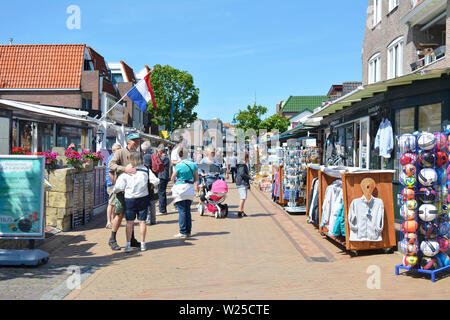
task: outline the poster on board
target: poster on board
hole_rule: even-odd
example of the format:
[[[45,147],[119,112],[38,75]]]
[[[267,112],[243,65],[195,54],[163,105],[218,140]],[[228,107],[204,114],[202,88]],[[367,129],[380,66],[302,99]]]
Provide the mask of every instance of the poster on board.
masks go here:
[[[44,180],[45,160],[44,156],[8,156],[0,155],[0,239],[44,239],[44,222],[45,218],[44,205]]]

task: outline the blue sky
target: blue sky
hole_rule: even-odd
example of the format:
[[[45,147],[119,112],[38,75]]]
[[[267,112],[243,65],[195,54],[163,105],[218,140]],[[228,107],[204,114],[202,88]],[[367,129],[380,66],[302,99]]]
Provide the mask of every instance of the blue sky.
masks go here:
[[[228,123],[238,111],[255,102],[268,108],[267,117],[275,112],[276,104],[292,95],[326,95],[331,85],[349,81],[361,81],[361,54],[368,1],[354,0],[339,1],[325,0],[306,1],[302,0],[159,0],[132,1],[107,0],[56,0],[22,1],[3,1],[0,17],[0,44],[7,44],[10,37],[14,38],[14,44],[86,43],[104,56],[108,62],[125,61],[138,73],[145,65],[166,64],[193,74],[195,84],[200,90],[199,104],[196,110],[201,119],[219,118]],[[77,5],[81,11],[81,29],[69,30],[65,24],[70,15],[66,11],[70,5]]]

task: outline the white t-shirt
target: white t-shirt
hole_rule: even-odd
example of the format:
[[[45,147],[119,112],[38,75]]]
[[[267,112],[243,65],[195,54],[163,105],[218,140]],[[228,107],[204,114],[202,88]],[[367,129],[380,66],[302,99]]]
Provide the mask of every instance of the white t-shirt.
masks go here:
[[[179,151],[177,146],[176,148],[172,150],[171,155],[171,160],[172,162],[176,161],[174,162],[178,162],[182,159],[179,156]]]
[[[140,198],[148,195],[148,182],[156,186],[160,183],[159,179],[155,176],[151,170],[148,170],[145,166],[141,166],[136,168],[137,172],[133,175],[129,175],[123,172],[118,178],[115,184],[114,188],[114,192],[124,191],[124,198]],[[144,172],[140,170],[146,171]]]

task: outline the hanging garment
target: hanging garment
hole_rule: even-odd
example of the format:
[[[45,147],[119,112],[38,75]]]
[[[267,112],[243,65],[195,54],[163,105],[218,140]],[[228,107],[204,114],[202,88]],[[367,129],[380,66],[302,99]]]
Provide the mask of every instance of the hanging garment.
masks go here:
[[[308,204],[308,209],[309,209],[307,214],[308,214],[309,219],[311,222],[311,217],[312,207],[314,192],[314,187],[317,180],[317,178],[314,178],[311,184],[311,189],[309,190],[309,194],[307,202]]]
[[[394,147],[393,132],[392,126],[390,121],[386,118],[381,122],[377,133],[375,139],[374,148],[379,150],[379,156],[386,158],[391,158],[391,153]]]
[[[326,163],[329,163],[335,157],[337,153],[336,144],[336,137],[334,133],[332,131],[328,137],[326,141]]]
[[[327,188],[324,200],[322,207],[322,216],[320,225],[327,228],[329,232],[333,230],[334,224],[336,220],[337,215],[343,201],[343,195],[342,180],[337,180],[330,184]]]
[[[333,229],[329,233],[329,235],[336,236],[346,236],[345,227],[345,219],[344,204],[345,203],[341,202],[341,205],[337,213],[336,220]]]
[[[369,201],[363,196],[360,198],[354,199],[351,204],[349,209],[348,218],[350,229],[350,241],[382,241],[382,233],[384,225],[384,204],[382,200],[372,196]]]
[[[319,223],[319,182],[317,177],[313,182],[314,184],[312,201],[312,205],[309,212],[310,222],[314,223],[316,225],[320,224]]]

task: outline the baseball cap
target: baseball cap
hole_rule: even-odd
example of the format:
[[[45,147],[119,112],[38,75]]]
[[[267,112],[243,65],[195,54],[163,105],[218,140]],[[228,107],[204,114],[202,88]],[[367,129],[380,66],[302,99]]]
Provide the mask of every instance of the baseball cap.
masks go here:
[[[132,133],[128,135],[127,140],[127,141],[129,140],[136,139],[140,139],[140,137],[138,133]]]

